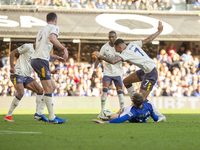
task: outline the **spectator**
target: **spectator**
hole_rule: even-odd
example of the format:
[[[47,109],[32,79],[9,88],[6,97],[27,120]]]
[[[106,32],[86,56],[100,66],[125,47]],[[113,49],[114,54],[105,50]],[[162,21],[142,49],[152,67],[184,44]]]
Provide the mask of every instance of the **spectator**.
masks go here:
[[[104,4],[102,0],[97,0],[96,8],[97,7],[99,9],[106,9],[106,5]]]
[[[172,41],[169,45],[168,49],[167,47],[167,52],[170,57],[171,55],[170,51],[173,50],[175,52],[176,52],[176,48],[174,47],[174,43]]]
[[[195,2],[194,0],[194,9],[196,10],[200,10],[200,0],[196,0]]]
[[[182,45],[177,52],[178,55],[179,53],[179,57],[180,56],[186,52],[185,47]]]

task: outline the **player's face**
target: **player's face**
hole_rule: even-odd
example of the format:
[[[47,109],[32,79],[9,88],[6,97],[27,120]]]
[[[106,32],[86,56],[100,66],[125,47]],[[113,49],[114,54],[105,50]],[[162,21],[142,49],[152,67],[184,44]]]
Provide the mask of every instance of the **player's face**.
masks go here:
[[[110,33],[108,37],[110,42],[110,43],[114,44],[115,41],[117,37],[114,33]]]
[[[121,53],[122,51],[126,49],[126,44],[124,43],[120,44],[118,46],[114,45],[114,47],[116,51],[117,52]]]
[[[120,45],[116,46],[114,45],[116,52],[122,53],[120,52],[122,52],[121,49]]]

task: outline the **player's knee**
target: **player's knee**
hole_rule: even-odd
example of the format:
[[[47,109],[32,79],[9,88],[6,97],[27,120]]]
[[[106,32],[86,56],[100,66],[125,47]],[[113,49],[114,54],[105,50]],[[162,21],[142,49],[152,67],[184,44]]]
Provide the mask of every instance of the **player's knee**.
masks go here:
[[[124,86],[127,88],[127,89],[131,87],[132,85],[133,84],[128,84]]]
[[[106,92],[108,91],[108,88],[102,88],[104,89],[101,91]]]
[[[117,91],[117,94],[123,94],[123,93],[122,89],[121,89]]]
[[[20,100],[23,96],[24,94],[24,91],[17,91],[16,97],[17,96]]]
[[[39,88],[37,92],[37,94],[38,94],[42,95],[44,91],[43,88]]]
[[[123,81],[124,85],[128,84],[126,79],[123,79]]]

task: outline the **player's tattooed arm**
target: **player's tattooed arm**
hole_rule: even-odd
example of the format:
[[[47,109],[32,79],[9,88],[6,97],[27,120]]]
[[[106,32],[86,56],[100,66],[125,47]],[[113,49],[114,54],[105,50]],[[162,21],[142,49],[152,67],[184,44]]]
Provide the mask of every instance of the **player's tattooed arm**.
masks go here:
[[[158,24],[158,31],[155,33],[146,38],[147,39],[142,40],[142,43],[145,44],[154,40],[163,30],[163,26],[161,21],[159,21]]]
[[[112,64],[116,64],[118,62],[122,61],[123,59],[119,56],[116,55],[115,57],[108,57],[100,56],[99,58],[107,62]]]

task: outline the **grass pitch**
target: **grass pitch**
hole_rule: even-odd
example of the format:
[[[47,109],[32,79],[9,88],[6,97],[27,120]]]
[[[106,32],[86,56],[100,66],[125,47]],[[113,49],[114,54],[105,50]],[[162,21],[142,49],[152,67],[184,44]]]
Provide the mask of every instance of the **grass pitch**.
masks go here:
[[[51,150],[118,150],[135,150],[133,149],[142,150],[191,150],[196,150],[200,149],[200,114],[166,114],[167,122],[163,123],[153,123],[151,119],[146,123],[132,123],[110,124],[98,124],[91,121],[93,119],[97,117],[97,114],[60,114],[60,118],[67,118],[69,122],[57,125],[34,120],[32,115],[13,115],[14,122],[12,123],[3,121],[4,115],[0,114],[0,150],[42,150],[46,149]]]

